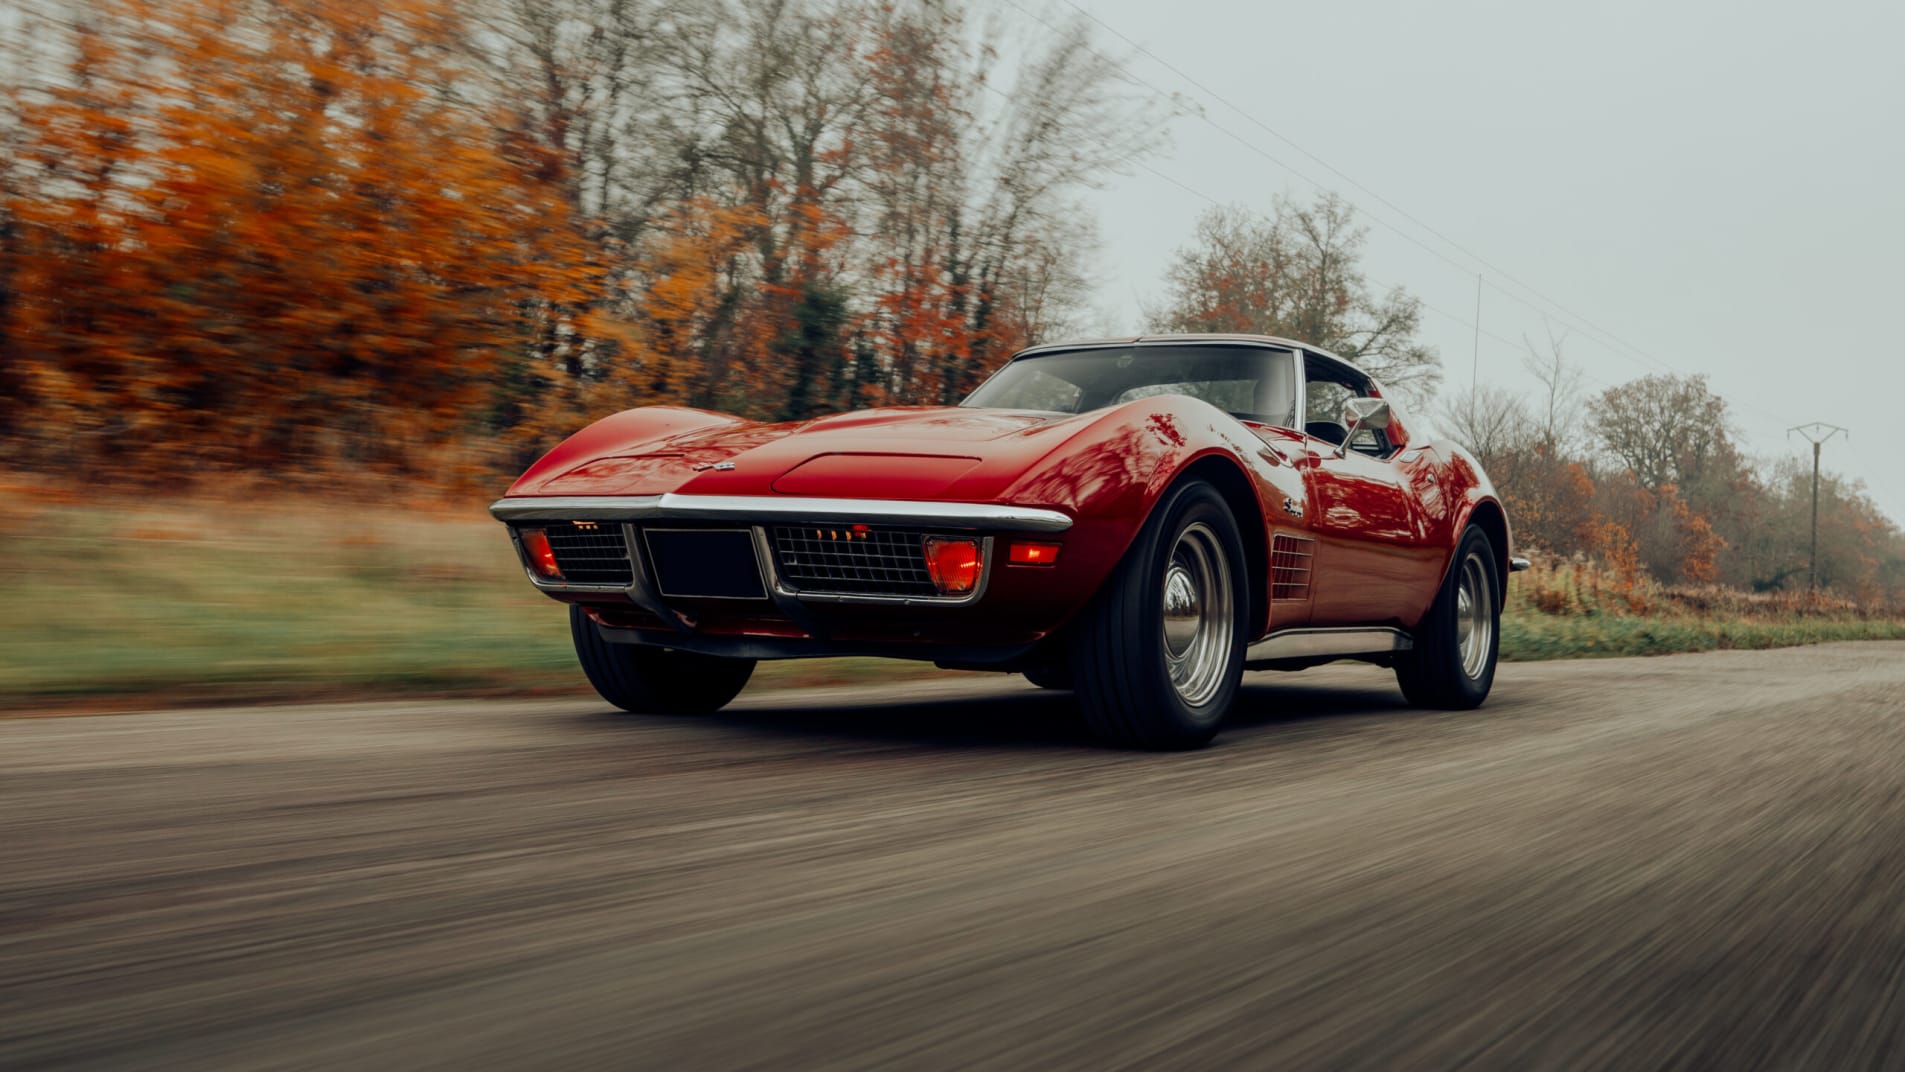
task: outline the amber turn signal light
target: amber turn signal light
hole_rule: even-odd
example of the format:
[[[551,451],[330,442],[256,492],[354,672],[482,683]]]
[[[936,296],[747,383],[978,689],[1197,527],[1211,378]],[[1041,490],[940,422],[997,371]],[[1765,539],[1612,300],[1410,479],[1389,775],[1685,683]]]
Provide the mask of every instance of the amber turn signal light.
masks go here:
[[[979,547],[975,540],[961,538],[929,537],[924,540],[924,552],[927,569],[936,589],[943,595],[963,595],[973,592],[978,582],[981,570]]]
[[[1043,542],[1015,542],[1010,545],[1008,560],[1011,565],[1050,566],[1055,563],[1061,548],[1059,543]]]
[[[564,578],[545,530],[536,528],[520,529],[518,534],[531,568],[534,572],[546,578],[559,581]]]

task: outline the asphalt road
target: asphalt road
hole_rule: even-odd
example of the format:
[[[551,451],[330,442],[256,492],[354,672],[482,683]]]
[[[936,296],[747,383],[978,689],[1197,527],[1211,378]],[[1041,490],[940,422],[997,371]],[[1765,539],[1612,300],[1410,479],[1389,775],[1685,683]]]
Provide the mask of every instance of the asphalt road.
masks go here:
[[[1407,710],[1388,675],[1363,666],[1250,677],[1238,719],[1211,750],[1174,756],[1102,752],[1084,742],[1062,699],[1009,678],[748,696],[715,718],[626,718],[590,702],[429,702],[0,721],[0,1068],[926,1068],[1905,1068],[1905,643],[1504,667],[1493,700],[1478,713]]]

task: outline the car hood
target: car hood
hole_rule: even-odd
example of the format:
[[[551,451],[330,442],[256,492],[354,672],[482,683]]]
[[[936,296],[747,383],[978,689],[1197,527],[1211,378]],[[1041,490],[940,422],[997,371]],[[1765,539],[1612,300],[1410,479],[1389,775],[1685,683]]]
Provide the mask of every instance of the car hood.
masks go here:
[[[988,501],[1050,451],[1090,423],[1091,415],[1067,415],[952,407],[867,409],[810,421],[768,424],[732,421],[548,466],[540,462],[509,491],[511,495],[560,496],[642,495],[673,492],[714,495],[799,495],[816,497]]]

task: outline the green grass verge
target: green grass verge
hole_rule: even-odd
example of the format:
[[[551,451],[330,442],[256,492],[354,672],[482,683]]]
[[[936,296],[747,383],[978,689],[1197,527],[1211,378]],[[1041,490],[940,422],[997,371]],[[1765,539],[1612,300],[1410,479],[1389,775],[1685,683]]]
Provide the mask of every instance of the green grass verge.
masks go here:
[[[1878,620],[1801,620],[1788,622],[1660,617],[1558,617],[1518,608],[1506,614],[1503,621],[1502,658],[1519,661],[1590,657],[1638,656],[1729,649],[1764,649],[1840,641],[1905,639],[1905,622]]]
[[[530,589],[500,527],[474,506],[462,517],[301,502],[101,507],[42,505],[11,500],[0,508],[0,534],[15,551],[0,566],[8,612],[0,623],[0,710],[118,696],[165,702],[232,699],[287,700],[390,693],[581,691],[587,688],[571,650],[565,609]],[[937,673],[931,666],[870,659],[832,659],[762,664],[755,680],[766,686],[850,682]]]
[[[0,623],[0,708],[17,710],[118,697],[123,702],[171,703],[241,699],[290,700],[393,693],[585,691],[571,651],[564,609],[529,589],[500,529],[475,505],[457,513],[435,514],[316,502],[57,505],[9,492],[0,503],[0,534],[12,552],[0,562],[8,612]],[[1905,622],[1855,620],[1648,619],[1604,613],[1544,614],[1512,596],[1502,638],[1507,659],[1639,654],[1905,637]],[[755,680],[762,686],[846,683],[938,674],[930,665],[863,658],[762,664]]]

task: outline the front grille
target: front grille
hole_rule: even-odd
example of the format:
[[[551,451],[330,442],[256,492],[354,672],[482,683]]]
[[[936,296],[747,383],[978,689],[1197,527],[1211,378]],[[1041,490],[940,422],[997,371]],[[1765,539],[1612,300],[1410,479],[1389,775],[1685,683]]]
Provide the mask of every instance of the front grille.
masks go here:
[[[565,583],[626,586],[632,583],[632,568],[621,524],[616,522],[549,522],[526,526],[543,529],[550,543]]]
[[[788,586],[801,591],[829,594],[849,594],[903,597],[934,597],[939,594],[925,566],[923,542],[927,534],[923,532],[853,526],[806,526],[775,526],[771,529],[778,573]]]

